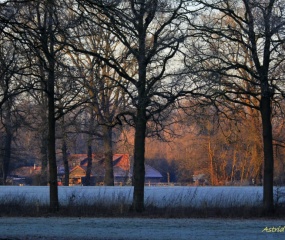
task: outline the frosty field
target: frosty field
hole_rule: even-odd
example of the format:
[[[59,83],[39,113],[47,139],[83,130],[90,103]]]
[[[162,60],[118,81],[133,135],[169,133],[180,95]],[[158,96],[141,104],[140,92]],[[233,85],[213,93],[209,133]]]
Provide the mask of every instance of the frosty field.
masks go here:
[[[42,217],[38,218],[34,217],[0,217],[0,240],[4,239],[25,240],[49,239],[70,240],[86,239],[119,240],[145,240],[149,239],[158,240],[204,240],[222,240],[229,239],[234,240],[253,239],[285,239],[285,217],[277,220],[255,219],[247,220],[241,219],[219,218],[201,219],[185,218],[181,219],[173,218],[168,219],[156,218],[108,218]],[[145,201],[146,205],[166,208],[171,207],[184,207],[191,206],[199,208],[209,207],[260,206],[262,202],[262,187],[145,187]],[[59,187],[59,201],[62,206],[73,204],[97,204],[101,205],[124,204],[132,204],[133,187],[88,187],[74,186],[72,187]],[[49,187],[42,187],[26,186],[22,187],[14,186],[0,186],[0,203],[12,201],[16,199],[25,200],[20,204],[35,204],[35,206],[49,203]],[[275,188],[275,200],[279,203],[285,203],[284,188]]]
[[[285,221],[277,220],[242,220],[220,219],[151,219],[129,218],[55,218],[0,218],[0,239],[31,240],[41,239],[76,240],[80,239],[89,240],[93,239],[96,240],[100,239],[109,240],[205,240],[225,240],[229,239],[234,240],[261,240],[270,239],[278,240],[285,239],[285,235],[284,231],[285,225]],[[274,230],[278,229],[274,232],[266,232],[265,228]]]
[[[262,187],[145,187],[145,204],[151,204],[158,207],[179,206],[217,206],[238,206],[243,204],[252,205],[257,205],[262,203]],[[132,200],[133,188],[131,187],[83,187],[79,186],[65,187],[62,186],[58,188],[59,200],[61,205],[65,205],[71,202],[80,204],[93,202],[113,204],[118,203],[130,204]],[[49,198],[49,187],[45,186],[41,187],[31,186],[25,186],[21,187],[15,186],[0,186],[0,200],[4,198],[7,201],[16,197],[25,197],[25,202],[37,202],[43,204],[48,204]],[[285,201],[284,195],[283,198],[277,201]],[[283,187],[281,191],[285,191]]]
[[[187,206],[200,207],[206,206],[208,207],[215,206],[224,207],[241,206],[245,205],[250,206],[259,206],[262,202],[262,187],[185,187],[167,187],[145,187],[145,204],[160,207],[174,207],[178,206],[187,207]],[[84,187],[78,186],[66,187],[62,186],[58,188],[59,194],[59,200],[61,205],[74,204],[78,203],[80,204],[87,203],[91,204],[95,203],[122,204],[131,204],[133,191],[133,188],[125,186],[121,187],[106,187],[102,186],[98,187]],[[17,197],[24,197],[26,202],[32,202],[42,204],[48,204],[49,200],[49,187],[45,186],[35,187],[37,186],[0,186],[0,201],[8,201]],[[275,200],[279,202],[285,202],[285,188],[275,188]]]

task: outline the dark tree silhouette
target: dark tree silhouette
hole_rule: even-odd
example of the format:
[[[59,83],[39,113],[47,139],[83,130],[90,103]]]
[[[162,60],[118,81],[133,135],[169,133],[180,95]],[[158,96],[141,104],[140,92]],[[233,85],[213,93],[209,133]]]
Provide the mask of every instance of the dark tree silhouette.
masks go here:
[[[118,46],[116,55],[122,57],[119,59],[111,56],[107,57],[97,52],[86,49],[79,49],[76,45],[72,45],[74,50],[92,55],[96,57],[107,65],[111,67],[122,77],[124,81],[113,80],[117,85],[122,88],[129,99],[129,106],[121,116],[135,127],[134,163],[133,174],[134,195],[133,196],[133,210],[139,212],[144,211],[144,190],[145,168],[144,164],[145,160],[144,156],[145,152],[145,140],[151,120],[155,120],[159,123],[159,117],[165,117],[161,114],[174,103],[176,99],[185,94],[184,90],[188,87],[181,74],[178,57],[180,48],[186,38],[186,34],[184,22],[186,14],[186,1],[161,1],[157,0],[153,1],[148,0],[138,1],[133,0],[123,1],[78,1],[87,19],[91,19],[104,30],[113,34],[118,38],[124,50]],[[136,74],[132,74],[125,68],[123,63],[128,61],[133,61]]]
[[[274,96],[280,94],[282,75],[278,74],[279,66],[284,62],[284,55],[281,50],[284,44],[284,39],[278,36],[284,36],[284,27],[285,23],[283,6],[284,2],[275,0],[263,1],[244,0],[239,2],[235,1],[215,1],[200,0],[194,2],[196,9],[201,8],[198,13],[199,18],[193,19],[188,23],[196,33],[196,37],[195,43],[190,44],[192,50],[195,49],[195,55],[191,55],[191,62],[195,61],[197,64],[197,71],[202,79],[207,79],[210,88],[204,89],[204,93],[213,100],[219,100],[221,104],[229,101],[256,109],[260,112],[263,130],[263,144],[264,162],[263,185],[264,194],[263,197],[265,212],[272,213],[274,208],[273,197],[273,170],[274,162],[273,149],[272,126],[271,120],[272,116],[272,107]]]

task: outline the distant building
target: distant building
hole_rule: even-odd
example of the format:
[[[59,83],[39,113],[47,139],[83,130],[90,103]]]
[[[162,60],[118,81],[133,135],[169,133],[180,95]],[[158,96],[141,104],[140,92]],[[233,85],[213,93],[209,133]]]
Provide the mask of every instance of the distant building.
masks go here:
[[[70,169],[69,176],[69,185],[85,185],[86,178],[87,164],[88,161],[87,154],[71,154],[68,159]],[[114,179],[115,185],[127,185],[131,184],[132,174],[132,170],[130,162],[130,158],[128,154],[113,154],[113,165]],[[39,185],[41,172],[41,167],[34,165],[36,166],[26,166],[18,168],[11,172],[9,179],[13,185]],[[104,167],[104,155],[92,154],[92,167],[90,177],[90,185],[101,185],[103,184],[105,172]],[[145,165],[145,184],[152,184],[159,183],[163,177],[159,171],[149,165]],[[64,179],[64,169],[62,166],[58,166],[58,173],[59,184],[60,186]]]
[[[11,172],[8,178],[9,184],[14,185],[39,185],[41,172],[41,167],[35,165],[33,166],[24,166],[16,169]]]
[[[113,163],[114,181],[116,185],[122,185],[131,184],[132,172],[129,155],[127,154],[113,154]],[[69,156],[69,161],[73,167],[70,172],[69,180],[70,178],[70,184],[77,184],[84,185],[87,167],[88,160],[85,154],[73,154]],[[104,168],[104,157],[99,155],[93,154],[92,157],[92,169],[90,179],[93,184],[99,185],[103,184],[105,171]],[[161,181],[162,175],[155,169],[149,165],[145,165],[145,183],[157,183]]]
[[[85,185],[86,179],[86,175],[87,167],[78,165],[71,170],[69,174],[69,184],[70,186],[75,185]],[[96,182],[95,179],[94,175],[91,171],[90,181],[90,185],[95,185]]]
[[[161,182],[161,180],[163,177],[159,171],[149,165],[145,164],[145,183],[147,183],[152,184]]]

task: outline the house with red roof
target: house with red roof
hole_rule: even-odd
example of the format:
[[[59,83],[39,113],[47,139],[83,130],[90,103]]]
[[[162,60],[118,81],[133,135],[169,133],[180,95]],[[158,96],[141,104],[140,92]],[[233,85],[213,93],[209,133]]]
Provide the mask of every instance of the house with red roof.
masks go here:
[[[70,171],[69,174],[69,185],[85,185],[86,178],[87,166],[88,161],[87,154],[70,154],[68,159]],[[113,165],[114,179],[115,185],[130,185],[132,177],[132,170],[130,158],[129,154],[113,154]],[[41,167],[35,165],[33,166],[24,166],[16,169],[11,172],[11,184],[16,185],[22,184],[33,185],[40,185]],[[105,173],[104,164],[104,154],[92,154],[92,165],[90,177],[90,185],[103,185],[104,177]],[[161,173],[149,165],[145,165],[145,180],[146,184],[153,184],[161,182],[162,177]],[[58,175],[59,185],[61,185],[64,179],[64,169],[62,166],[58,166]]]
[[[113,154],[113,165],[114,179],[115,185],[125,185],[131,183],[132,173],[130,158],[128,154]],[[69,156],[69,161],[74,167],[70,170],[69,179],[70,185],[84,185],[87,168],[88,159],[86,154],[73,154]],[[104,176],[105,172],[104,167],[104,159],[103,155],[99,155],[93,154],[92,157],[92,168],[90,176],[91,181],[92,185],[102,185],[104,180]],[[145,165],[145,183],[158,183],[163,178],[159,171],[148,165]]]

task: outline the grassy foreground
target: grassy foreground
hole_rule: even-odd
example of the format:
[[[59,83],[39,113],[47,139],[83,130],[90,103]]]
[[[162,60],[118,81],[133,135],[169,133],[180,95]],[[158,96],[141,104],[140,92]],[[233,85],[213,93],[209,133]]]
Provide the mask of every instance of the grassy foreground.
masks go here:
[[[57,213],[50,213],[48,204],[43,204],[38,201],[31,201],[24,195],[12,196],[8,195],[0,198],[0,217],[48,217],[52,216],[63,217],[135,217],[158,218],[257,218],[268,217],[263,214],[262,205],[254,205],[237,204],[237,202],[232,199],[228,200],[233,204],[227,202],[226,207],[219,201],[212,202],[209,206],[206,203],[198,206],[179,206],[179,204],[175,206],[170,206],[159,207],[155,206],[150,202],[146,203],[144,213],[137,213],[130,211],[131,207],[130,204],[123,201],[117,203],[103,202],[105,201],[95,202],[89,201],[77,203],[72,196],[71,196],[66,204],[62,205]],[[278,203],[275,207],[275,214],[270,217],[279,218],[285,218],[285,203]]]

